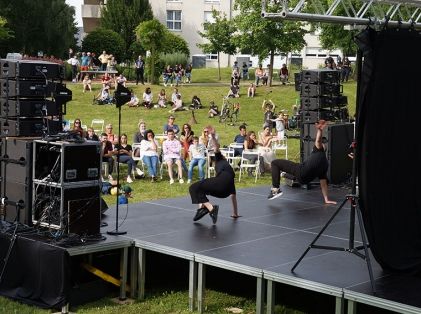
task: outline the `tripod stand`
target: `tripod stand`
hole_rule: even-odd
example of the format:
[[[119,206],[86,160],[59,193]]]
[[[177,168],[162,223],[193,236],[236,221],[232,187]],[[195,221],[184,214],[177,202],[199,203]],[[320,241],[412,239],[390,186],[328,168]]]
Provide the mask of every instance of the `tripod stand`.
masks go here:
[[[357,256],[365,260],[367,265],[372,290],[375,295],[376,292],[373,274],[368,249],[369,245],[367,241],[363,225],[363,221],[361,211],[358,205],[358,197],[356,181],[357,180],[356,169],[356,161],[357,159],[355,135],[351,146],[353,150],[352,156],[353,160],[352,171],[352,186],[351,193],[346,195],[344,200],[324,226],[316,236],[292,268],[290,272],[293,272],[306,255],[312,248],[319,249],[348,252]],[[351,206],[350,213],[349,236],[348,247],[343,247],[319,245],[315,244],[337,215],[348,201],[350,202]],[[361,246],[355,246],[355,217],[356,213],[360,230],[362,242]],[[357,82],[360,82],[362,67],[362,55],[360,49],[357,56],[358,72],[358,77]],[[358,107],[361,86],[358,83],[357,92],[357,105]],[[355,124],[354,135],[356,132],[357,124]],[[359,252],[360,250],[364,250],[364,254]]]

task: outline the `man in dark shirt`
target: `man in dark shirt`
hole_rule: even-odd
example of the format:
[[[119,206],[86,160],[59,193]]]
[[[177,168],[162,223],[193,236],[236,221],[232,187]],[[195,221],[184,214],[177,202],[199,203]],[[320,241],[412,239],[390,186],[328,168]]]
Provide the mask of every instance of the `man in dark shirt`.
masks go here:
[[[320,120],[315,126],[317,130],[315,144],[312,152],[308,159],[301,164],[295,163],[291,161],[280,159],[275,160],[271,162],[272,184],[272,188],[268,197],[270,201],[282,195],[283,193],[280,188],[280,182],[281,172],[283,172],[286,178],[298,180],[301,184],[306,184],[310,182],[315,178],[318,177],[320,181],[321,190],[326,204],[336,204],[336,202],[329,200],[328,195],[327,175],[328,166],[328,162],[322,142],[322,131],[326,125],[326,121]]]
[[[236,135],[234,139],[234,142],[243,145],[246,137],[246,126],[244,125],[240,125],[239,130],[240,130],[240,134]],[[234,151],[234,156],[241,156],[243,151],[243,148],[235,148]]]

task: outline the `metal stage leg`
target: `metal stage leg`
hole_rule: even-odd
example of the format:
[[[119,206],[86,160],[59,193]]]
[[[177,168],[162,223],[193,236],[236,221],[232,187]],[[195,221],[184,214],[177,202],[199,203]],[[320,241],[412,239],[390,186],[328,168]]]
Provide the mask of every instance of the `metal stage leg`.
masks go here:
[[[138,266],[138,271],[137,275],[138,289],[137,295],[138,299],[143,300],[144,300],[145,296],[145,275],[146,267],[145,269],[146,264],[145,259],[146,255],[146,251],[142,248],[138,248],[138,256],[137,254],[138,260],[137,262]]]
[[[189,261],[189,311],[193,312],[194,310],[195,312],[197,293],[197,285],[198,271],[198,267],[197,263],[193,260]]]
[[[119,299],[121,300],[125,300],[126,298],[126,292],[127,278],[128,258],[128,247],[126,247],[122,249],[120,261],[120,294]]]
[[[343,314],[344,312],[344,301],[343,297],[336,297],[335,304],[335,314]]]
[[[356,314],[357,312],[357,303],[355,301],[349,300],[348,301],[347,310],[347,314]]]
[[[264,312],[264,301],[265,283],[265,279],[261,278],[263,277],[258,277],[257,280],[256,302],[256,314],[263,314]]]
[[[130,267],[130,298],[134,299],[136,296],[137,277],[138,263],[137,265],[138,248],[134,246],[133,245],[130,249],[130,262],[131,260]]]
[[[204,298],[205,288],[206,270],[206,266],[202,263],[198,263],[198,270],[197,299],[197,309],[199,313],[203,313],[204,307]]]
[[[274,313],[275,299],[275,282],[274,282],[271,280],[267,280],[267,295],[266,310],[266,314],[272,314]]]

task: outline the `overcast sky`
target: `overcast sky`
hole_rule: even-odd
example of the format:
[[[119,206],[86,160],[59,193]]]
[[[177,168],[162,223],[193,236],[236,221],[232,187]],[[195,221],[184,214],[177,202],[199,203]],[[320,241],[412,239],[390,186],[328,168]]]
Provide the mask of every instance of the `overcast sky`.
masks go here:
[[[83,0],[65,0],[65,2],[71,6],[75,7],[75,14],[76,12],[75,18],[77,26],[82,27],[81,9],[81,6],[83,2]]]

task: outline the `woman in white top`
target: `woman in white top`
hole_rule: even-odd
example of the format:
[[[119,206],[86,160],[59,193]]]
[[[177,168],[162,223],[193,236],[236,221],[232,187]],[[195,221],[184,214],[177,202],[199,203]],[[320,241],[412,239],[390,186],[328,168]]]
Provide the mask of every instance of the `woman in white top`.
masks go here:
[[[147,87],[144,93],[143,94],[143,100],[142,105],[147,108],[150,109],[151,109],[153,105],[152,106],[153,99],[153,95],[150,87]]]
[[[153,182],[157,181],[157,175],[159,158],[158,151],[158,142],[154,138],[155,136],[153,130],[146,130],[144,139],[141,141],[140,154],[142,156],[142,160],[146,165],[148,169],[149,174],[151,177],[151,181]]]
[[[260,139],[259,140],[261,144],[262,145],[258,147],[258,150],[264,161],[265,170],[270,170],[270,165],[273,160],[277,158],[276,157],[272,149],[272,141],[276,141],[277,137],[271,134],[269,126],[265,126],[263,131],[260,135]]]

